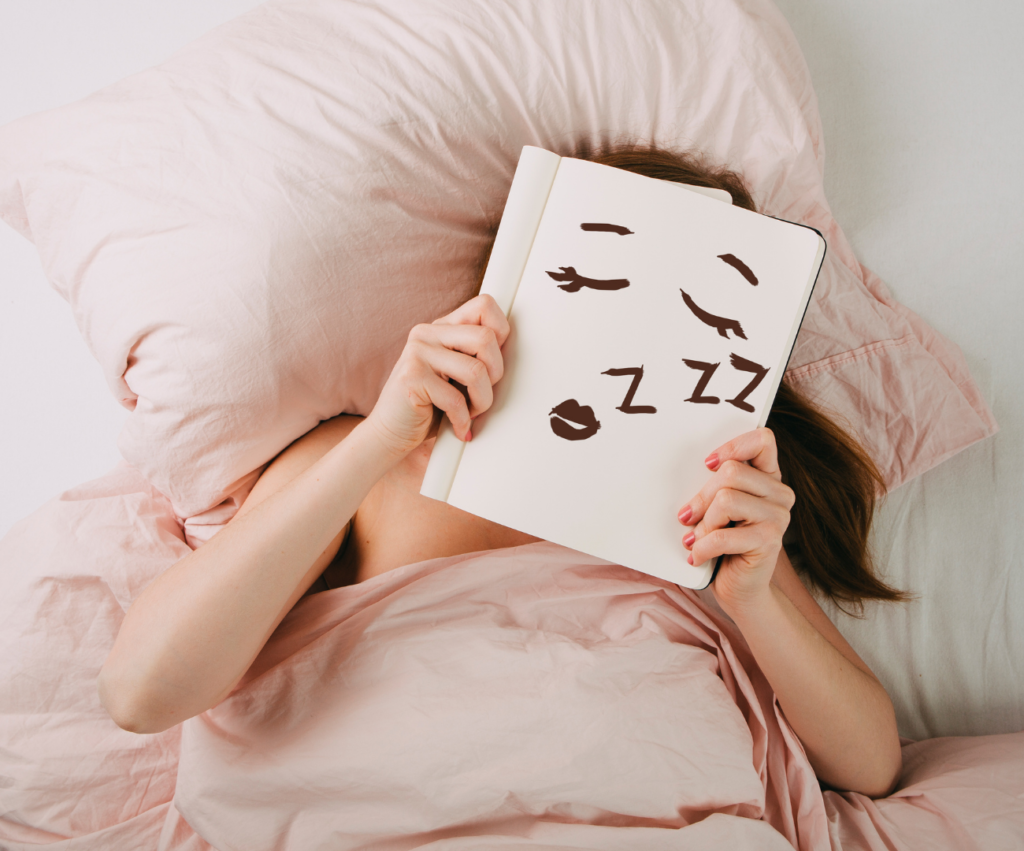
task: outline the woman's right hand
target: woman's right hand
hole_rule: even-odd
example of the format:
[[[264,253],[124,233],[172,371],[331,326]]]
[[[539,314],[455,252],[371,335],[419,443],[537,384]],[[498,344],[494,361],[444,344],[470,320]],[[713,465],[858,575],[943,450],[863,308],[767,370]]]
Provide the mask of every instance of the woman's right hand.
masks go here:
[[[500,349],[509,335],[509,322],[491,295],[480,295],[468,301],[451,313],[428,324],[415,325],[410,332],[406,345],[366,422],[390,450],[401,456],[411,452],[436,430],[443,412],[452,423],[455,434],[463,440],[471,439],[471,420],[488,409],[493,401],[492,385],[503,375],[503,362]],[[449,382],[450,377],[467,388],[469,405],[461,390]]]

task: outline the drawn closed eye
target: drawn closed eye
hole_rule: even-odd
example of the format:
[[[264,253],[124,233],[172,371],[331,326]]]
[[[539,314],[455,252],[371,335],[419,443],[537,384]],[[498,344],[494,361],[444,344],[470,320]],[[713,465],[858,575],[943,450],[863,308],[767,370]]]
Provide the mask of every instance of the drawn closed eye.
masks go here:
[[[560,267],[560,272],[546,271],[547,275],[556,281],[565,281],[569,283],[559,284],[559,288],[567,292],[574,293],[586,287],[591,289],[609,291],[622,289],[630,285],[630,281],[626,279],[593,279],[578,274],[573,266]]]
[[[710,313],[700,308],[684,290],[680,289],[684,302],[698,320],[707,325],[716,329],[722,338],[729,339],[728,333],[731,329],[739,338],[748,339],[738,320],[718,316]]]
[[[719,259],[736,269],[752,286],[758,286],[758,280],[751,269],[741,260],[731,253],[721,255],[717,255]]]

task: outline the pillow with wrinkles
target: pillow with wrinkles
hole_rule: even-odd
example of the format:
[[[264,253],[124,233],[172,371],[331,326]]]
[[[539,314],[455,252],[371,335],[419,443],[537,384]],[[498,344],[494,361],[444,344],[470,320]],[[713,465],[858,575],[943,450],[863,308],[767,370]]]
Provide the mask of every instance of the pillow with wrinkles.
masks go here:
[[[320,421],[341,413],[369,414],[412,325],[446,314],[474,294],[478,258],[501,212],[522,145],[536,145],[564,154],[631,140],[698,152],[743,173],[762,212],[816,227],[828,239],[828,255],[789,367],[790,379],[853,426],[893,487],[921,473],[997,428],[957,348],[892,298],[880,280],[859,265],[824,199],[821,129],[808,71],[789,26],[769,0],[653,0],[625,3],[585,3],[556,0],[273,0],[201,38],[163,63],[74,103],[0,128],[0,217],[35,243],[51,285],[66,299],[115,396],[132,412],[118,442],[123,456],[169,498],[197,544],[229,517],[265,462]]]

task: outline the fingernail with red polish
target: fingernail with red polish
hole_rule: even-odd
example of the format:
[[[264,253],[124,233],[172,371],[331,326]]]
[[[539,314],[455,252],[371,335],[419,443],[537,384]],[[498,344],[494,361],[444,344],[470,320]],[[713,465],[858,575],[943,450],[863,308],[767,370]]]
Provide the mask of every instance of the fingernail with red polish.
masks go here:
[[[705,463],[707,467],[713,471],[718,467],[719,463],[719,459],[717,453],[713,453],[705,459]]]
[[[688,562],[692,567],[693,563],[693,558],[692,554],[690,554],[687,559]]]
[[[695,534],[691,532],[683,538],[683,545],[689,549],[692,545],[695,539]]]
[[[690,519],[692,515],[692,510],[690,506],[685,506],[680,512],[678,516],[680,523],[686,525]]]

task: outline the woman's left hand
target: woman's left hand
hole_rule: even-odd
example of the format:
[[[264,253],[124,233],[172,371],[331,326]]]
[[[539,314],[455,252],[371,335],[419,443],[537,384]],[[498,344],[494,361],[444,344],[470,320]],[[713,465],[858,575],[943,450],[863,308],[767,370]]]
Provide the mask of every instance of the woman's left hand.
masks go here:
[[[770,591],[769,587],[782,546],[782,537],[790,521],[790,512],[795,500],[794,492],[782,482],[774,435],[769,428],[760,428],[744,434],[718,448],[704,462],[715,473],[700,492],[679,512],[680,523],[695,527],[682,541],[691,552],[690,561],[695,565],[725,555],[712,588],[719,603],[728,614],[746,607],[758,605]]]

